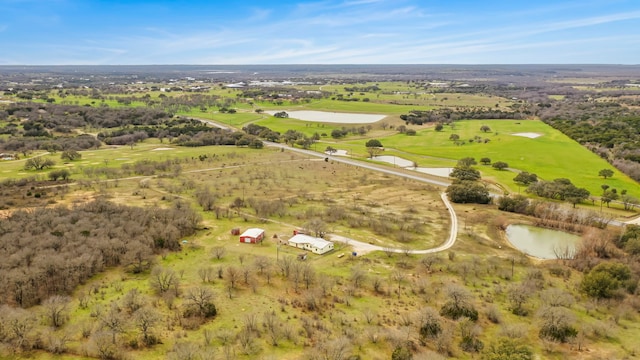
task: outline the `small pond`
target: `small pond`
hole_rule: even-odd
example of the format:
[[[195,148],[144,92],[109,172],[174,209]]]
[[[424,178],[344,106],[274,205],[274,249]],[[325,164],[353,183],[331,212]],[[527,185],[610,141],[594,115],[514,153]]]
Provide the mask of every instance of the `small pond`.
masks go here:
[[[521,225],[509,225],[506,230],[506,235],[509,242],[515,247],[524,253],[536,257],[544,259],[557,259],[556,252],[564,252],[566,248],[571,254],[575,253],[576,247],[580,240],[579,236],[565,232],[526,225]]]
[[[373,160],[385,162],[393,165],[399,167],[417,171],[423,173],[443,177],[448,177],[453,169],[454,168],[434,168],[418,167],[414,167],[414,162],[406,159],[394,156],[388,156],[384,155],[382,156],[374,156]]]

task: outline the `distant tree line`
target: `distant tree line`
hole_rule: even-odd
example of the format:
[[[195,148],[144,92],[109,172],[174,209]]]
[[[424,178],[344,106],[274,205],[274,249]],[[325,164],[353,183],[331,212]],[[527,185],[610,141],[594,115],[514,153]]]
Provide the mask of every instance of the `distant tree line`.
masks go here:
[[[171,114],[163,111],[141,107],[119,108],[65,105],[34,103],[26,103],[17,103],[7,107],[4,112],[0,112],[0,120],[8,121],[20,119],[22,126],[35,127],[39,125],[51,131],[66,132],[70,129],[82,128],[86,126],[97,128],[109,128],[122,127],[128,125],[160,125],[172,118]]]
[[[456,120],[473,119],[522,119],[526,117],[525,114],[517,112],[486,108],[467,108],[458,110],[452,109],[447,109],[429,110],[425,111],[421,110],[413,110],[406,114],[400,115],[401,119],[407,124],[421,125],[427,123],[432,123],[436,122],[441,123],[449,123]]]
[[[238,96],[241,98],[259,100],[273,101],[287,99],[287,100],[300,99],[306,100],[319,99],[328,96],[329,92],[319,91],[310,92],[297,89],[293,87],[253,87],[243,90]]]
[[[348,92],[373,92],[381,90],[378,85],[370,85],[366,86],[352,86],[344,87],[344,90]]]
[[[4,151],[21,153],[25,156],[32,151],[40,150],[54,152],[69,150],[78,150],[97,149],[103,144],[92,135],[84,134],[75,136],[48,137],[42,138],[34,138],[12,137],[5,139],[0,139],[0,150]]]
[[[528,187],[526,191],[541,197],[569,202],[575,207],[576,205],[589,198],[590,192],[585,189],[576,187],[569,179],[559,178],[552,181],[540,181],[532,182]]]
[[[298,145],[306,149],[309,148],[322,137],[328,135],[325,133],[321,134],[315,133],[310,137],[299,131],[293,130],[287,130],[284,134],[274,131],[267,127],[255,124],[250,124],[242,128],[248,134],[256,136],[272,142],[282,142],[290,145],[291,146]],[[361,126],[359,127],[353,127],[349,128],[345,127],[334,129],[330,132],[331,137],[337,139],[342,138],[350,134],[364,135],[372,128],[369,126]]]
[[[0,114],[0,118],[10,123],[0,129],[0,132],[11,134],[8,139],[0,139],[0,150],[24,153],[25,157],[30,151],[41,150],[52,152],[71,150],[85,150],[98,147],[103,143],[110,145],[133,145],[148,138],[168,139],[175,144],[183,146],[232,145],[262,148],[262,143],[253,137],[246,137],[244,133],[210,127],[197,120],[172,116],[166,112],[145,108],[131,108],[115,109],[104,107],[100,108],[49,104],[21,103],[9,107]],[[112,129],[98,132],[97,138],[86,134],[76,135],[71,129],[81,129],[85,128]],[[22,130],[18,127],[17,122],[22,126]]]

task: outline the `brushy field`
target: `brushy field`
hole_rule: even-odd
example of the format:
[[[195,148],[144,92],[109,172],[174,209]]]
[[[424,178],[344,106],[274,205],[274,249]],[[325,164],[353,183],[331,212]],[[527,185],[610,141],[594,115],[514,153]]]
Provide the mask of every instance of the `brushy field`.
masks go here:
[[[440,320],[448,336],[420,345],[419,332],[426,311],[439,310],[447,300],[447,289],[454,285],[465,288],[480,316],[474,327],[474,335],[488,347],[498,338],[517,335],[532,351],[552,360],[578,356],[592,359],[629,357],[638,349],[633,340],[640,332],[636,314],[627,305],[612,322],[610,304],[589,302],[577,291],[581,275],[558,262],[535,262],[516,252],[503,238],[497,224],[508,217],[491,206],[456,205],[460,226],[457,244],[448,252],[431,256],[377,252],[352,256],[350,247],[337,243],[334,251],[325,255],[310,255],[304,263],[295,259],[301,251],[279,243],[292,235],[292,230],[320,217],[326,224],[326,231],[386,247],[421,249],[438,246],[448,235],[448,214],[438,196],[442,189],[334,162],[312,159],[286,150],[272,149],[255,150],[232,147],[182,148],[152,142],[130,147],[115,147],[83,152],[83,160],[60,165],[71,168],[73,184],[65,194],[54,195],[54,187],[47,191],[55,204],[70,204],[100,196],[125,205],[170,207],[182,200],[200,209],[197,193],[206,188],[215,195],[215,209],[202,211],[202,229],[184,241],[181,252],[158,255],[153,265],[172,270],[179,278],[178,296],[158,295],[150,283],[153,278],[149,270],[137,275],[117,267],[93,278],[75,291],[66,325],[49,336],[69,335],[65,354],[55,356],[36,351],[21,355],[37,359],[79,359],[97,355],[101,346],[109,346],[111,337],[101,339],[98,325],[114,303],[124,316],[132,290],[159,313],[162,320],[152,329],[162,342],[150,347],[141,346],[139,329],[129,319],[115,336],[118,357],[139,359],[182,358],[188,353],[224,359],[301,359],[335,350],[338,339],[347,339],[344,351],[364,359],[388,359],[396,346],[411,341],[418,356],[438,358],[437,350],[460,359],[478,358],[478,353],[463,351],[459,346],[464,321]],[[539,293],[548,288],[564,289],[578,300],[572,309],[582,333],[581,344],[591,350],[577,350],[577,345],[546,342],[538,338],[536,327],[539,321],[533,311],[544,303]],[[188,292],[200,286],[212,291],[218,315],[199,326],[182,314],[189,305]],[[526,304],[533,314],[518,317],[510,312],[509,288],[533,279],[542,287]],[[142,161],[169,162],[180,167],[151,174],[125,174],[117,171]],[[261,245],[240,244],[230,229],[260,227],[266,230],[267,237]],[[312,271],[313,279],[307,286],[301,278],[283,276],[277,260],[290,259],[300,271]],[[269,275],[260,272],[255,264],[266,258],[270,264]],[[241,273],[235,285],[229,284],[229,268]],[[269,331],[267,320],[276,324],[276,332]],[[209,271],[213,277],[205,282],[201,274]],[[230,207],[238,199],[244,200],[244,206]],[[509,221],[526,222],[526,218],[515,217]],[[24,172],[17,166],[12,176]],[[225,254],[215,256],[221,247]],[[39,307],[30,310],[39,314]]]

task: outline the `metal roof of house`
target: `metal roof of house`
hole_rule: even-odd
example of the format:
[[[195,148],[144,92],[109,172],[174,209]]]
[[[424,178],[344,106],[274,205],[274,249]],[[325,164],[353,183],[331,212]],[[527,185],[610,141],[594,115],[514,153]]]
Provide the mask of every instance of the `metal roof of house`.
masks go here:
[[[289,242],[300,244],[309,244],[317,248],[321,249],[333,243],[322,238],[318,238],[303,234],[298,234],[289,239]]]

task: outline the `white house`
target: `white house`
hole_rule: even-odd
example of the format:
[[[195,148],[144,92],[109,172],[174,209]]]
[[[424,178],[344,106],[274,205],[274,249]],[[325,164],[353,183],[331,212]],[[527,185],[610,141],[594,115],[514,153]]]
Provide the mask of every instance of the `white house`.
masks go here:
[[[317,254],[323,254],[330,251],[334,249],[334,244],[331,242],[321,238],[318,238],[303,234],[297,234],[288,240],[288,245],[298,248],[311,251]]]

